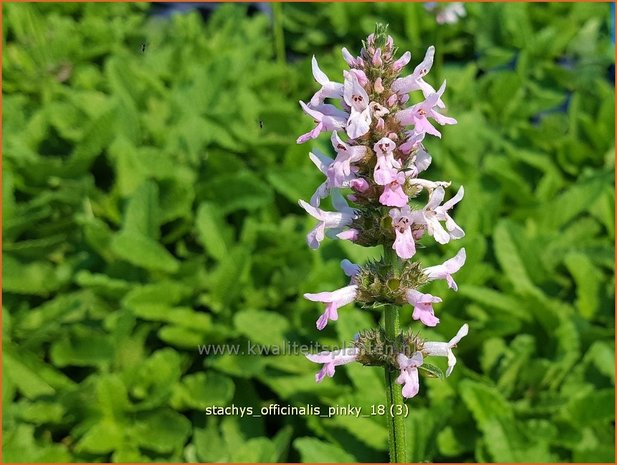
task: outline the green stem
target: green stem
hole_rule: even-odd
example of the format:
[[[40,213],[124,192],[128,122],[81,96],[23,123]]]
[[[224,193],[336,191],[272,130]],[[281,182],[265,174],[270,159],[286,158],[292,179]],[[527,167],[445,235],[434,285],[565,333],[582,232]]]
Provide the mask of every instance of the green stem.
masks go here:
[[[404,417],[401,413],[404,411],[404,404],[401,387],[395,381],[397,374],[389,367],[385,367],[385,373],[387,406],[386,415],[388,420],[390,463],[404,463],[407,461],[406,456],[406,445]],[[385,308],[385,334],[388,339],[394,341],[399,334],[400,330],[399,323],[399,307],[395,305],[390,305]],[[384,259],[386,263],[393,267],[398,268],[401,264],[399,259],[391,248],[384,246]]]

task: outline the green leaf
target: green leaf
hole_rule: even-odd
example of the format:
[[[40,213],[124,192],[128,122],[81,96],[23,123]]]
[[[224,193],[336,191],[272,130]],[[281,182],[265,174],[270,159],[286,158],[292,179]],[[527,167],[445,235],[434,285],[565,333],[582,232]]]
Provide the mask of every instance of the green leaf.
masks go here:
[[[595,424],[608,424],[614,420],[614,401],[614,390],[610,389],[588,391],[584,396],[576,396],[569,402],[564,411],[564,415],[575,425],[588,426]]]
[[[197,410],[202,411],[209,406],[225,406],[230,402],[234,394],[235,386],[232,380],[226,376],[210,371],[206,373],[198,373],[185,376],[177,394],[179,399],[175,401],[181,400],[180,405],[184,405]]]
[[[160,237],[159,225],[158,202],[158,187],[153,181],[146,181],[137,188],[129,200],[124,217],[123,230],[128,233],[132,233],[152,239],[156,240]]]
[[[244,310],[234,315],[234,324],[238,331],[246,336],[252,342],[268,346],[281,345],[286,341],[285,334],[289,327],[288,319],[277,313],[259,310]]]
[[[46,462],[67,463],[71,461],[71,457],[65,445],[61,444],[54,444],[49,442],[37,441],[34,436],[35,425],[18,424],[15,429],[5,431],[2,450],[3,454],[3,463],[22,463],[26,462],[39,463]]]
[[[11,355],[5,350],[2,358],[3,366],[3,372],[24,396],[31,399],[43,395],[50,395],[55,393],[55,389],[51,385],[41,378],[39,374]]]
[[[249,267],[250,257],[248,250],[242,247],[238,246],[228,254],[211,275],[209,302],[208,302],[214,311],[219,312],[226,308],[233,299],[239,294],[242,289],[242,279],[244,271]]]
[[[461,383],[461,395],[465,403],[472,413],[480,430],[483,434],[485,446],[491,454],[492,459],[498,462],[515,462],[528,460],[533,457],[543,461],[550,461],[555,458],[549,451],[548,443],[534,438],[526,438],[523,434],[514,417],[511,407],[496,389],[470,380],[466,380]]]
[[[569,271],[573,276],[576,282],[577,302],[577,306],[582,316],[586,319],[592,319],[599,308],[600,303],[599,294],[603,276],[599,269],[595,267],[591,260],[585,255],[578,253],[566,255],[564,261]]]
[[[299,451],[302,462],[317,463],[350,463],[356,461],[355,457],[348,452],[337,446],[314,438],[306,437],[302,437],[293,441],[294,447]]]
[[[226,443],[222,440],[219,428],[218,427],[216,418],[209,418],[207,424],[207,428],[195,428],[193,435],[193,443],[195,444],[197,456],[200,461],[209,462],[228,462],[228,458],[230,453]]]
[[[108,335],[90,330],[84,327],[76,327],[72,333],[68,334],[66,338],[53,343],[50,350],[50,355],[53,362],[56,366],[63,367],[68,365],[77,366],[97,366],[111,361],[114,354],[114,347],[109,339]]]
[[[23,349],[18,350],[11,344],[5,342],[3,346],[3,371],[10,383],[14,385],[26,398],[32,399],[42,395],[50,395],[55,393],[59,390],[66,390],[74,387],[75,383],[69,378],[54,367],[44,362],[36,355]]]
[[[97,379],[96,386],[96,394],[97,406],[104,418],[115,420],[120,420],[129,409],[129,401],[126,388],[121,378],[117,374],[102,375]]]
[[[112,452],[121,446],[125,439],[125,434],[124,427],[116,422],[112,419],[106,419],[92,426],[86,433],[77,443],[75,448],[78,453],[103,454]]]
[[[495,252],[500,265],[503,271],[513,285],[516,291],[523,293],[528,293],[537,295],[539,291],[532,282],[527,271],[518,249],[512,238],[512,228],[509,222],[504,220],[499,222],[496,227],[494,232]]]
[[[590,208],[598,199],[604,190],[609,188],[612,184],[609,174],[600,174],[588,180],[578,182],[548,203],[543,205],[539,209],[539,217],[542,227],[551,228],[558,228],[564,225],[582,212]]]
[[[121,232],[113,238],[111,245],[113,251],[122,258],[135,265],[154,271],[161,271],[169,273],[175,273],[179,268],[179,261],[159,243],[145,236],[125,231],[127,232]]]
[[[165,326],[158,331],[158,336],[162,341],[180,348],[196,351],[199,345],[204,343],[204,337],[203,333],[197,332],[187,327],[175,325],[171,325],[169,326]]]
[[[291,202],[296,205],[299,199],[308,199],[313,193],[316,187],[319,183],[317,175],[318,171],[312,166],[296,170],[284,169],[272,171],[268,171],[267,178],[271,185]]]
[[[3,254],[2,279],[3,292],[10,292],[20,294],[46,296],[60,287],[62,283],[62,279],[56,269],[49,262],[39,261],[28,263],[23,263],[7,253]]]
[[[160,453],[167,453],[181,448],[190,434],[191,428],[191,422],[184,416],[170,409],[164,409],[138,415],[134,426],[132,435],[137,443],[144,448]]]
[[[253,174],[247,171],[241,171],[241,172],[219,176],[211,180],[204,187],[204,193],[207,199],[216,205],[222,214],[225,214],[239,210],[253,210],[270,204],[272,200],[272,193],[270,187]]]
[[[221,215],[217,212],[216,208],[212,203],[202,202],[199,206],[196,219],[196,224],[199,240],[209,254],[214,258],[218,260],[223,260],[228,253],[227,237],[225,225]]]

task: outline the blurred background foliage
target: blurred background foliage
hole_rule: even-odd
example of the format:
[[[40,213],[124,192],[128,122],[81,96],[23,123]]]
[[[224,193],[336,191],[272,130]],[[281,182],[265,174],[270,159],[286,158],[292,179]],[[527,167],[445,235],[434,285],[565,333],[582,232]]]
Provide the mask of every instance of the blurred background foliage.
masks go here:
[[[205,406],[322,405],[372,406],[385,402],[381,369],[348,365],[318,386],[313,380],[317,367],[298,355],[263,356],[198,355],[197,344],[213,343],[278,345],[286,341],[337,345],[379,321],[379,314],[345,307],[338,322],[320,333],[314,328],[320,306],[303,300],[302,293],[333,289],[345,283],[337,263],[345,256],[360,262],[380,252],[330,240],[317,251],[309,251],[304,238],[313,221],[295,203],[309,197],[322,178],[307,157],[311,144],[296,147],[295,138],[312,126],[297,105],[317,90],[309,68],[313,53],[329,77],[341,77],[343,45],[356,52],[377,21],[387,22],[400,50],[411,50],[413,67],[432,43],[437,47],[437,62],[428,79],[435,86],[447,78],[446,104],[460,124],[443,129],[443,140],[431,139],[426,144],[435,161],[427,176],[465,185],[466,196],[454,215],[468,236],[446,247],[428,244],[419,255],[424,265],[434,265],[465,245],[469,260],[456,277],[461,291],[454,293],[438,282],[427,288],[445,298],[437,312],[443,323],[421,334],[434,340],[446,340],[466,321],[472,330],[457,350],[458,366],[448,381],[422,379],[421,395],[410,401],[407,422],[410,461],[614,462],[614,59],[609,4],[467,4],[467,16],[457,24],[439,26],[421,4],[287,4],[257,9],[235,4],[175,15],[148,4],[3,4],[3,318],[3,461],[257,461],[386,461],[387,434],[383,418],[276,416],[250,418],[205,416]],[[313,145],[330,154],[329,141],[321,138]]]

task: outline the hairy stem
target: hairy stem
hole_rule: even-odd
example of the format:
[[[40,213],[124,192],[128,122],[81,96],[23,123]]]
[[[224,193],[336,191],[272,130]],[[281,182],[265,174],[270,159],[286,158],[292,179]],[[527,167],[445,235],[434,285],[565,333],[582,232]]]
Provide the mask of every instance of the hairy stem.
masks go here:
[[[390,462],[395,463],[405,463],[407,446],[405,436],[404,413],[404,403],[401,388],[395,381],[397,376],[396,372],[386,365],[385,370],[387,409],[385,413],[388,419],[387,424],[389,435],[389,440]],[[385,333],[387,338],[391,340],[395,340],[400,331],[399,324],[399,307],[395,305],[391,305],[385,308]],[[400,267],[401,262],[392,249],[384,245],[384,256],[385,262],[391,266],[396,268]]]

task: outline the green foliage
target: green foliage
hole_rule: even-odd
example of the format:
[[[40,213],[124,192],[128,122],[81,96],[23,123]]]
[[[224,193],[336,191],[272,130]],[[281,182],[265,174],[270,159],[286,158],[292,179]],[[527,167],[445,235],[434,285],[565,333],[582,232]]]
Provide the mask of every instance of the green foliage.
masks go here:
[[[346,282],[337,263],[344,257],[363,262],[380,252],[330,240],[318,252],[307,249],[304,236],[313,223],[295,203],[309,197],[322,179],[307,157],[311,144],[296,147],[295,138],[311,126],[297,104],[317,90],[310,73],[311,54],[330,77],[340,76],[342,46],[355,51],[377,21],[387,22],[400,51],[411,50],[415,65],[429,45],[436,44],[436,64],[427,79],[434,86],[447,77],[446,110],[460,122],[443,130],[443,139],[425,141],[435,163],[430,178],[453,180],[465,186],[465,198],[454,212],[467,237],[445,248],[425,242],[423,264],[435,265],[464,245],[468,264],[457,274],[458,295],[437,281],[426,288],[443,297],[438,328],[421,330],[426,339],[447,340],[466,321],[471,330],[456,350],[458,363],[451,377],[442,380],[443,360],[424,366],[420,394],[408,402],[407,435],[411,461],[614,462],[614,85],[605,78],[613,59],[607,4],[467,4],[467,17],[455,25],[439,26],[421,4],[381,3],[284,4],[282,20],[288,63],[277,62],[271,25],[265,14],[248,15],[241,5],[222,5],[206,23],[195,13],[149,19],[147,4],[61,4],[4,4],[3,51],[3,458],[5,462],[278,462],[380,462],[387,459],[386,418],[370,412],[385,401],[383,370],[349,364],[320,384],[313,382],[317,366],[298,354],[247,353],[247,347],[272,348],[287,343],[337,345],[379,322],[379,311],[343,308],[338,322],[320,333],[314,328],[319,309],[301,294],[338,288]],[[365,417],[304,415],[206,416],[206,407],[251,406],[256,414],[272,403],[284,406],[360,407]],[[237,344],[241,352],[220,354],[199,351],[203,344]],[[313,145],[330,154],[329,141],[320,139]]]

